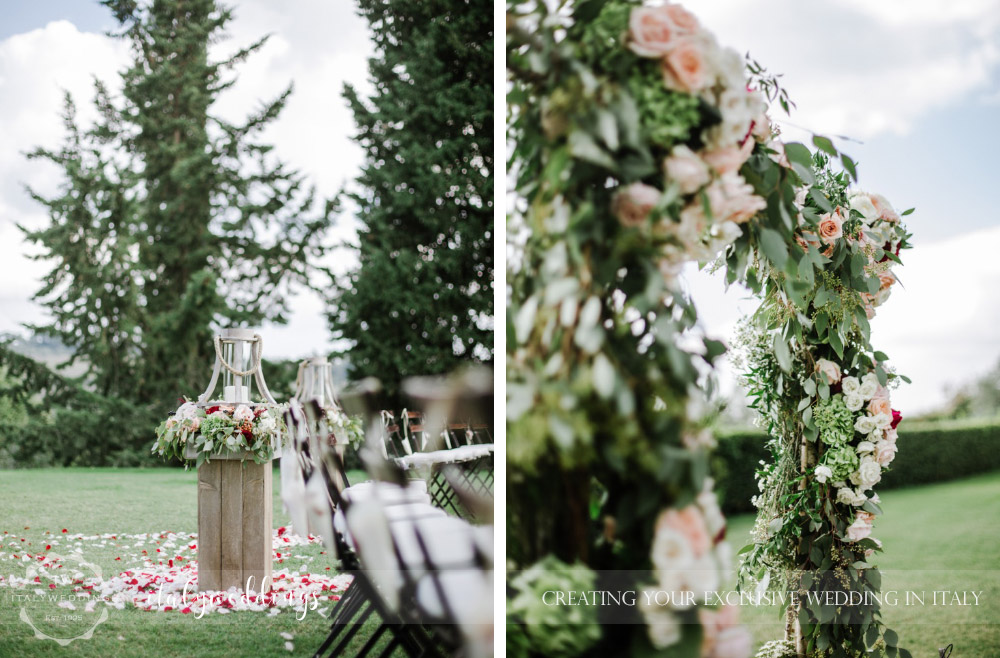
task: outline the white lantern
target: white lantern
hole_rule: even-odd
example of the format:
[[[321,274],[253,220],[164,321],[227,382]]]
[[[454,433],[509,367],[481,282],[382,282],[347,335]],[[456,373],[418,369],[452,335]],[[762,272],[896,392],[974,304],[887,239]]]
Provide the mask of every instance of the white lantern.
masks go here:
[[[207,389],[198,398],[198,406],[209,406],[215,404],[243,404],[251,406],[258,404],[277,404],[266,386],[261,368],[262,342],[261,336],[251,329],[222,329],[219,335],[215,337],[214,342],[216,357],[211,379]],[[222,399],[211,399],[218,384],[220,373],[222,374]],[[256,384],[256,392],[264,402],[258,403],[251,400],[254,384]]]
[[[300,362],[297,376],[294,396],[301,402],[316,400],[323,409],[339,409],[336,397],[332,374],[332,365],[325,357],[314,357]]]

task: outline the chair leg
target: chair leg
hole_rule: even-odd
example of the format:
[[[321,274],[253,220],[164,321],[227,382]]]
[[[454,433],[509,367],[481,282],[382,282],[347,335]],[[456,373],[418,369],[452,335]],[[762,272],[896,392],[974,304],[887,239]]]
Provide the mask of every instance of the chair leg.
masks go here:
[[[370,605],[362,612],[359,618],[355,621],[337,646],[328,654],[332,658],[341,654],[347,646],[351,640],[361,628],[366,620],[370,617],[375,608],[375,605]]]

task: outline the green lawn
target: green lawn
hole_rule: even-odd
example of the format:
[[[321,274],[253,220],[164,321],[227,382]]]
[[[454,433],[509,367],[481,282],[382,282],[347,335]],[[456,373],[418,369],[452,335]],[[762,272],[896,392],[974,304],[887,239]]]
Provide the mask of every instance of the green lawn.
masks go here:
[[[19,567],[9,556],[27,551],[43,553],[47,544],[53,552],[68,553],[73,546],[72,535],[159,533],[165,531],[192,533],[197,532],[197,493],[195,472],[176,469],[76,469],[0,471],[0,575],[8,576],[12,568]],[[76,640],[64,649],[51,640],[36,640],[30,627],[19,619],[20,601],[12,598],[12,590],[0,586],[0,656],[42,656],[61,655],[115,657],[134,656],[273,656],[310,655],[321,644],[330,624],[316,612],[308,612],[301,622],[290,609],[272,617],[263,612],[235,612],[228,614],[207,614],[200,620],[189,614],[108,609],[109,617],[88,640]],[[145,550],[155,553],[155,536],[142,546],[134,546],[135,541],[107,540],[102,547],[88,541],[83,557],[101,568],[106,578],[138,563],[133,559],[114,560]],[[304,564],[310,573],[335,573],[336,566],[322,546],[310,544],[289,552],[294,556],[276,568],[289,567],[293,572]],[[276,526],[289,524],[280,504],[278,474],[274,475],[274,518]],[[82,625],[85,631],[102,607],[82,620],[52,621],[49,627]],[[287,651],[281,632],[293,635],[294,652]],[[54,608],[55,613],[77,614]]]
[[[904,591],[926,592],[924,604],[886,606],[883,611],[886,622],[899,633],[902,645],[911,650],[914,658],[937,658],[937,648],[954,642],[954,658],[985,658],[1000,656],[1000,490],[1000,472],[952,482],[888,491],[882,495],[885,515],[876,520],[874,536],[882,541],[885,549],[878,560],[883,572],[883,591],[898,591],[900,602],[905,602]],[[744,607],[742,620],[749,624],[758,643],[781,637],[783,627],[774,610]],[[978,606],[932,605],[934,590],[982,591]],[[728,536],[735,551],[748,542],[754,516],[738,516],[730,519]]]

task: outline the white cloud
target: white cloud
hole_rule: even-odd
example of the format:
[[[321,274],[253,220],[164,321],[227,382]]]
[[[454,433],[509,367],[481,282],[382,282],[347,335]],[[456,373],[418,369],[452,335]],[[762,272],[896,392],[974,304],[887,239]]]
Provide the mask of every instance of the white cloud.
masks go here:
[[[725,0],[700,4],[693,8],[725,44],[750,53],[773,72],[785,74],[782,81],[798,106],[790,122],[814,131],[865,139],[886,133],[908,135],[917,121],[937,109],[958,105],[988,86],[1000,66],[1000,0],[959,0],[947,3],[901,0],[839,0],[823,3],[804,3],[791,0],[766,0],[752,3]]]

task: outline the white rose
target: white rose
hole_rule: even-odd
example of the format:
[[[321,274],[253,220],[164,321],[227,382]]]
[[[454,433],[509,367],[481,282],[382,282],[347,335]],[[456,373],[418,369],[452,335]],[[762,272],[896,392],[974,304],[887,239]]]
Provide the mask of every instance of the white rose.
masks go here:
[[[710,182],[710,173],[706,164],[699,156],[686,146],[681,145],[674,148],[670,155],[665,161],[665,168],[668,180],[676,182],[683,194],[692,194]]]
[[[891,427],[892,417],[885,413],[878,413],[873,418],[873,423],[877,431],[884,431]]]
[[[844,400],[845,405],[848,410],[854,412],[859,411],[864,405],[864,401],[862,397],[856,393],[845,395]]]
[[[858,507],[862,506],[867,500],[867,497],[862,493],[855,491],[854,494],[854,498],[852,502],[852,506]]]
[[[693,560],[693,553],[687,538],[682,534],[668,527],[663,527],[656,532],[651,550],[651,559],[658,571],[664,573],[669,573],[690,567]]]
[[[878,391],[878,382],[868,380],[862,382],[859,389],[859,395],[865,400],[871,400]]]
[[[860,483],[863,491],[869,489],[880,481],[882,470],[881,466],[876,460],[869,456],[867,456],[862,459],[860,467],[858,471]]]
[[[848,505],[852,505],[855,497],[855,492],[851,489],[846,487],[842,487],[837,492],[837,501],[842,504]]]
[[[872,221],[879,218],[879,213],[870,199],[866,194],[857,194],[850,198],[849,204],[852,210],[856,210],[863,215],[865,224],[871,225]]]
[[[681,624],[674,613],[665,605],[657,605],[655,601],[659,590],[653,589],[646,589],[639,594],[640,610],[646,622],[649,638],[654,647],[658,649],[663,649],[679,642],[681,638],[682,628]]]
[[[857,447],[857,453],[869,453],[875,451],[875,445],[870,441],[865,440],[859,443]]]
[[[710,231],[710,242],[709,249],[714,252],[720,251],[737,240],[742,234],[742,230],[739,225],[731,221],[725,221],[719,224],[714,225]]]
[[[853,376],[843,377],[842,384],[842,390],[845,396],[857,395],[860,387],[859,380]]]
[[[832,471],[829,467],[824,465],[816,466],[815,473],[815,478],[817,482],[824,483],[833,475]]]
[[[182,419],[192,419],[196,417],[197,413],[197,405],[191,402],[184,402],[177,410],[175,415]]]
[[[684,572],[685,589],[692,591],[694,595],[694,601],[699,604],[703,603],[707,592],[717,591],[721,584],[719,570],[711,553],[706,553]]]
[[[875,429],[875,422],[873,418],[869,416],[863,415],[856,419],[854,427],[860,434],[867,435]]]

